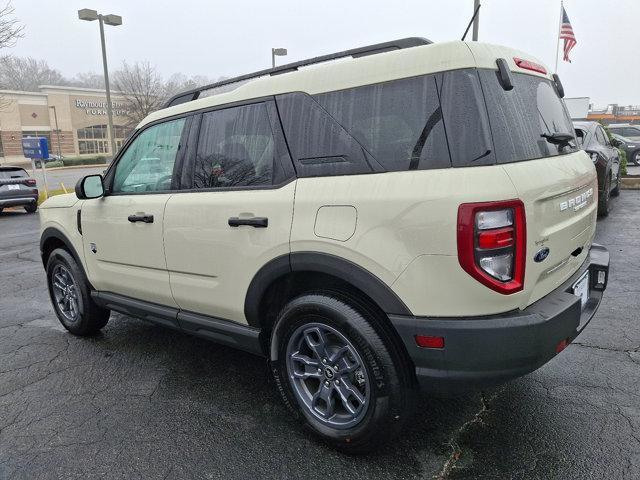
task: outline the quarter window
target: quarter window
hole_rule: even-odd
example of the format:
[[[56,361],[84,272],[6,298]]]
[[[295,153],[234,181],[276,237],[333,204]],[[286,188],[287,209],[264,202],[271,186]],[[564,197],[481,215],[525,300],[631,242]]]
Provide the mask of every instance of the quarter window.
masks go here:
[[[140,133],[133,141],[121,157],[116,167],[113,186],[113,193],[157,192],[170,190],[174,165],[181,142],[182,133],[186,119],[182,118],[149,127]]]
[[[450,167],[451,165],[445,137],[442,112],[440,105],[434,76],[428,75],[315,95],[316,101],[388,171],[396,171]]]
[[[265,103],[259,103],[208,112],[203,114],[196,157],[193,185],[195,189],[221,188],[272,185],[273,179],[275,152],[274,139]]]

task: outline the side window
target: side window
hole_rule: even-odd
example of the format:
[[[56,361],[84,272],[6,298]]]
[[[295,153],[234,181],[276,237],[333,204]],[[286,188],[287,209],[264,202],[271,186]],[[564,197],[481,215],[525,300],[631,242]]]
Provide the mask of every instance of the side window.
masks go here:
[[[640,129],[636,128],[625,128],[624,131],[624,135],[622,136],[633,137],[639,137],[640,135]]]
[[[440,98],[446,133],[453,166],[459,167],[494,164],[496,161],[483,93],[476,69],[467,69],[448,72],[439,77]]]
[[[400,171],[422,169],[444,168],[451,166],[435,78],[432,74],[315,95],[316,101],[334,118],[388,171]]]
[[[274,177],[275,143],[265,103],[258,103],[208,112],[203,114],[196,156],[193,185],[194,189],[271,185]]]
[[[157,192],[170,190],[174,165],[180,145],[182,133],[186,119],[182,118],[152,126],[142,131],[128,147],[120,159],[116,167],[113,184],[113,193],[124,193]]]
[[[325,109],[308,94],[296,92],[276,96],[276,100],[282,121],[283,128],[295,164],[298,177],[329,176],[369,173],[373,170],[372,165],[382,168],[365,151],[362,146]]]

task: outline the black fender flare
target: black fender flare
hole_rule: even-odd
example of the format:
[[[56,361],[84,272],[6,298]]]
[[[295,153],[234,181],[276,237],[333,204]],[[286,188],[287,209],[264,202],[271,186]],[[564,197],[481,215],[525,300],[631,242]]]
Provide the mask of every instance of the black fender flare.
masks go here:
[[[88,283],[88,278],[82,261],[72,243],[63,232],[56,228],[52,227],[48,227],[42,233],[40,241],[40,253],[44,268],[46,269],[47,261],[44,256],[44,247],[47,242],[48,241],[53,238],[63,243],[66,248],[77,263]]]
[[[294,252],[274,258],[267,263],[255,274],[248,288],[245,299],[244,312],[249,325],[260,328],[259,307],[263,296],[271,284],[279,278],[289,273],[296,272],[315,272],[327,274],[344,280],[367,295],[386,313],[390,315],[411,315],[411,311],[390,287],[374,274],[353,262],[334,255],[318,252]]]

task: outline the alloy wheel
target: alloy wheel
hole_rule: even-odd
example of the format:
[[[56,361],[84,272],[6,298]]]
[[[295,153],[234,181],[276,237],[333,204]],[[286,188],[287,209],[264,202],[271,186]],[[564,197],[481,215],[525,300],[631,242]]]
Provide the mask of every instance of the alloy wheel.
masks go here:
[[[350,341],[334,328],[322,323],[308,323],[298,328],[290,338],[288,343],[286,364],[289,377],[295,394],[303,410],[328,427],[342,429],[350,428],[358,424],[367,413],[370,397],[370,384],[367,372],[361,357]]]
[[[54,299],[57,307],[59,311],[67,321],[72,323],[77,321],[79,317],[79,292],[74,279],[70,271],[63,265],[59,264],[54,267],[51,277],[51,281]]]

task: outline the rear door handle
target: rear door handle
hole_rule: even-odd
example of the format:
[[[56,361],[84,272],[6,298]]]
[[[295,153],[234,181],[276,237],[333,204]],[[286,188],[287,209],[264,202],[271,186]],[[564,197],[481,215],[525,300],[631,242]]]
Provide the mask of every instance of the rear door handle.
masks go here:
[[[247,218],[231,217],[228,221],[229,226],[233,227],[237,227],[243,225],[251,226],[257,228],[264,228],[268,227],[268,217],[255,217]]]
[[[143,214],[139,215],[132,215],[128,216],[128,221],[133,223],[137,222],[152,223],[154,222],[154,216],[152,215]]]

